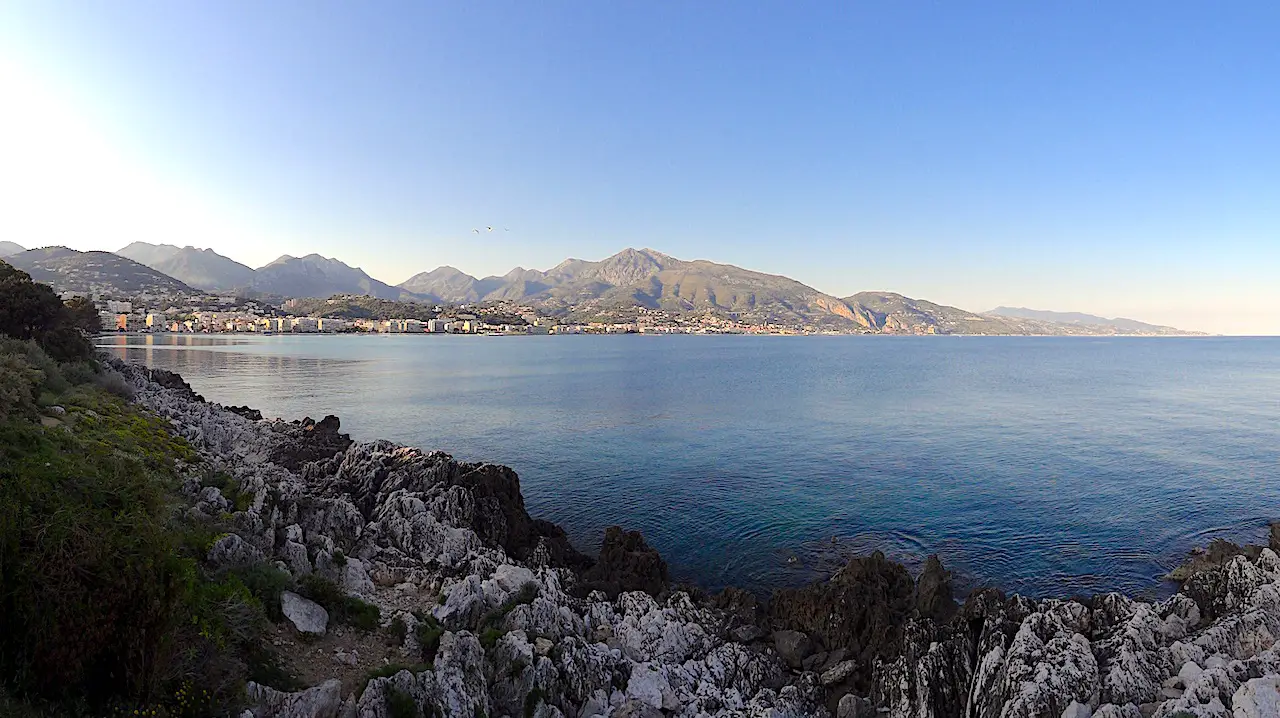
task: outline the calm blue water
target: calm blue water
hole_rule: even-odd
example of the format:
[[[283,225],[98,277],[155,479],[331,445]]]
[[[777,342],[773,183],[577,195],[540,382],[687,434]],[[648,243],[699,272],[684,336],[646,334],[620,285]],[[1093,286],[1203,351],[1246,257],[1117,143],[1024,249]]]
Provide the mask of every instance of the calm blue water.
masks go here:
[[[1215,536],[1258,541],[1269,519],[1280,518],[1280,339],[784,337],[458,337],[424,336],[196,337],[158,336],[103,339],[121,357],[178,371],[209,400],[257,407],[270,417],[337,414],[355,439],[383,438],[516,468],[530,512],[561,524],[580,547],[593,552],[607,524],[639,529],[670,563],[676,577],[712,588],[733,584],[759,590],[802,583],[829,572],[851,554],[878,548],[912,566],[936,552],[971,585],[988,584],[1039,596],[1116,590],[1159,595],[1169,588],[1159,579],[1187,550]]]

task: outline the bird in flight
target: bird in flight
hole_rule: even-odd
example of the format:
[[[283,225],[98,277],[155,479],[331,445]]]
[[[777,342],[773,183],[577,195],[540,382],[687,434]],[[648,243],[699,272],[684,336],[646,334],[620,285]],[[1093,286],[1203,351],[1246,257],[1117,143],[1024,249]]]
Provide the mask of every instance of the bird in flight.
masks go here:
[[[472,230],[473,233],[479,234],[479,230],[474,228]]]
[[[493,227],[492,226],[488,226],[487,228],[486,226],[486,231],[491,232],[493,231]]]

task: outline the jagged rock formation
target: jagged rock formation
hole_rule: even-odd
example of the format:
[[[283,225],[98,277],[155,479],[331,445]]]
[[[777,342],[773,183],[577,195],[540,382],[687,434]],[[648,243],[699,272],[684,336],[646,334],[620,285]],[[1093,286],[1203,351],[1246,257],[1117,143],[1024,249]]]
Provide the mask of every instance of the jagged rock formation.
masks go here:
[[[887,716],[891,718],[1171,718],[1178,716],[1253,718],[1275,715],[1280,696],[1280,559],[1272,547],[1221,555],[1220,563],[1200,565],[1177,596],[1153,604],[1110,593],[1087,600],[1030,600],[985,589],[956,606],[945,569],[932,559],[918,580],[879,554],[856,559],[829,581],[777,594],[766,610],[748,593],[732,590],[711,597],[667,587],[665,563],[637,535],[611,530],[597,562],[574,551],[558,528],[527,516],[514,472],[501,466],[461,464],[448,456],[382,442],[351,443],[338,433],[338,421],[302,424],[260,420],[202,401],[177,376],[116,364],[137,390],[136,401],[169,420],[211,463],[232,475],[248,508],[231,513],[236,530],[215,543],[208,560],[216,566],[269,558],[296,575],[318,572],[381,607],[384,623],[404,622],[404,651],[425,653],[415,627],[440,625],[430,664],[371,680],[361,693],[332,680],[293,695],[250,684],[251,716],[315,715],[382,718],[407,701],[427,716],[611,716]],[[193,486],[197,512],[227,512],[231,504],[216,488]]]

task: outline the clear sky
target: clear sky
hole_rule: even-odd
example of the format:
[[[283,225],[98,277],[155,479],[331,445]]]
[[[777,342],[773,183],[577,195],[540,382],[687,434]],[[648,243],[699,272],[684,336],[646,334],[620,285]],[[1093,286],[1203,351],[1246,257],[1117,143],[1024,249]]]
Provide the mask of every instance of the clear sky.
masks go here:
[[[551,266],[569,256],[597,260],[627,246],[648,246],[684,259],[705,258],[790,276],[834,295],[881,288],[979,311],[1001,304],[1117,315],[1225,333],[1280,333],[1280,2],[1196,2],[630,2],[164,2],[9,0],[0,10],[0,237],[29,247],[50,244],[111,251],[135,240],[207,247],[256,267],[284,253],[334,256],[390,283],[446,263],[477,275]],[[477,237],[469,230],[487,225],[511,229]]]

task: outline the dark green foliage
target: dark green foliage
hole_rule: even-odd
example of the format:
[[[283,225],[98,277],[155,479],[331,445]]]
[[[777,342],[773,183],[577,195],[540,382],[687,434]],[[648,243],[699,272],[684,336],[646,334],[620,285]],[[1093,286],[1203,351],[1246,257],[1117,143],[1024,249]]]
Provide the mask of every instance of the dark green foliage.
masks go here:
[[[49,286],[34,282],[28,274],[0,260],[0,334],[23,340],[34,340],[56,361],[78,361],[92,358],[92,346],[78,326],[81,314],[72,312]]]
[[[401,617],[397,616],[390,623],[387,628],[388,635],[394,640],[394,644],[398,645],[402,644],[408,634],[408,628],[405,622]]]
[[[336,549],[332,558],[334,566],[343,567],[347,565],[347,559],[344,553],[341,549]]]
[[[481,618],[478,625],[480,643],[486,650],[491,649],[506,631],[501,627],[504,619],[516,606],[531,603],[538,595],[539,590],[536,583],[529,582],[500,605],[486,613]]]
[[[387,705],[389,718],[418,718],[420,712],[417,704],[410,694],[394,686],[387,690]]]
[[[209,540],[208,532],[170,524],[179,462],[193,462],[197,457],[187,444],[169,433],[165,423],[94,389],[74,388],[60,399],[66,408],[65,426],[50,428],[22,421],[0,422],[0,675],[12,692],[25,698],[44,696],[62,703],[79,701],[98,710],[111,705],[151,709],[162,706],[170,715],[196,715],[215,703],[225,705],[236,699],[244,680],[246,647],[259,644],[265,620],[259,600],[238,576],[207,577],[191,553]]]
[[[100,329],[98,310],[89,298],[82,296],[76,296],[65,302],[67,320],[73,326],[83,332],[90,335],[97,333]]]
[[[534,686],[526,696],[524,703],[524,712],[525,718],[532,718],[536,712],[539,705],[545,701],[545,695],[540,688]]]
[[[263,607],[266,614],[271,620],[277,622],[283,620],[281,609],[281,594],[293,587],[293,579],[288,573],[271,564],[262,563],[243,568],[232,571]]]
[[[42,393],[41,387],[44,381],[44,374],[34,367],[21,355],[0,353],[0,420],[11,418],[33,419],[36,415],[38,404],[43,405],[39,400]]]
[[[239,483],[229,474],[223,471],[210,469],[202,478],[201,485],[215,487],[233,504],[235,511],[246,511],[252,506],[254,498],[253,493],[241,492]]]
[[[246,679],[278,690],[289,692],[301,690],[306,687],[300,680],[291,674],[281,665],[279,656],[264,642],[248,647],[246,654],[247,670]]]
[[[380,620],[380,611],[377,606],[368,603],[356,597],[346,595],[336,583],[317,574],[308,574],[299,581],[299,592],[303,595],[324,607],[329,614],[330,618],[338,623],[349,625],[364,631],[373,631],[378,628]]]
[[[413,614],[419,619],[415,629],[415,637],[422,649],[422,656],[424,661],[429,663],[433,661],[439,646],[444,630],[435,617],[429,613],[418,611]]]
[[[499,639],[506,634],[506,631],[500,628],[491,626],[482,630],[479,637],[479,641],[486,651],[491,650]]]

